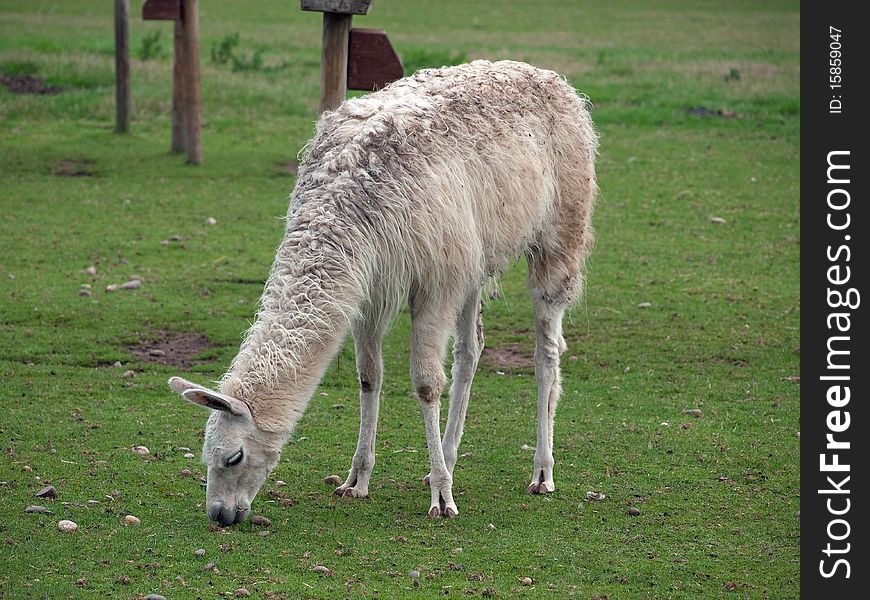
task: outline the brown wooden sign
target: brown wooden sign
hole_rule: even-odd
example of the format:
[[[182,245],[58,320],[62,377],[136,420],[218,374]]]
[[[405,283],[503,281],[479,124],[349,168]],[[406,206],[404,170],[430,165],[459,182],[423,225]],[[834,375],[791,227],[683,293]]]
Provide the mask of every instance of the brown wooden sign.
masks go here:
[[[368,14],[373,0],[301,0],[301,9],[307,11],[311,11],[346,14],[356,14],[363,15]]]
[[[146,0],[142,10],[142,16],[143,20],[178,20],[182,18],[181,0]]]
[[[384,87],[388,84],[404,76],[403,67],[384,30],[376,29],[354,28],[350,30],[349,40],[347,76],[347,89],[373,91]]]

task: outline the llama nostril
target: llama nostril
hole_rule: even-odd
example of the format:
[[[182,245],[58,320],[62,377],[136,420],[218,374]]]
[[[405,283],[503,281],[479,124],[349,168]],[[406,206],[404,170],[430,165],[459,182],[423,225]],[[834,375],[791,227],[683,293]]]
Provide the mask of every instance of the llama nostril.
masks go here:
[[[224,506],[221,502],[217,502],[210,504],[207,510],[208,517],[212,520],[217,521],[223,523],[222,515],[225,513]]]
[[[244,521],[250,513],[250,509],[248,508],[237,507],[234,517],[234,523],[240,523]]]

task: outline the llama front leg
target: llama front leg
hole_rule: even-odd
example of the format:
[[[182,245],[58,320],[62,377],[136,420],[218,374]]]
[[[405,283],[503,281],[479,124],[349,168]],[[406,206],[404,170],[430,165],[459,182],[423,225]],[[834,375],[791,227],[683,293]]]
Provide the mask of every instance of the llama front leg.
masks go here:
[[[561,390],[559,366],[559,356],[566,346],[561,331],[561,326],[564,309],[550,304],[543,300],[536,300],[535,305],[536,333],[535,367],[538,395],[537,420],[538,418],[537,438],[532,479],[528,489],[528,493],[546,493],[555,491],[553,477],[553,432],[555,411]]]
[[[413,306],[411,342],[411,378],[422,409],[425,430],[430,462],[430,474],[429,478],[431,497],[429,516],[435,518],[441,516],[450,518],[458,515],[458,510],[452,496],[452,476],[446,465],[440,436],[440,395],[445,383],[442,361],[443,354],[449,332],[455,313],[451,310],[435,310],[431,307],[422,308]]]
[[[383,376],[383,367],[381,349],[383,328],[367,325],[353,328],[360,387],[360,425],[358,443],[346,481],[332,493],[346,497],[367,497],[370,479],[375,462],[375,445],[380,393]]]

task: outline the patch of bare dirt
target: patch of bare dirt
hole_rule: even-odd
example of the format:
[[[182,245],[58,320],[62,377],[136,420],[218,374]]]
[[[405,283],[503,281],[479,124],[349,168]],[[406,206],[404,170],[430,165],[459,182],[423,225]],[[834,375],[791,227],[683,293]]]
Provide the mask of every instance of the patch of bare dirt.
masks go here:
[[[0,82],[9,91],[15,93],[45,95],[54,95],[60,93],[64,89],[47,85],[43,79],[37,76],[31,75],[1,75]]]
[[[299,162],[295,160],[291,160],[287,162],[280,164],[279,167],[282,171],[292,175],[298,174]]]
[[[157,340],[144,342],[139,345],[132,345],[127,347],[131,354],[143,361],[183,368],[187,368],[194,364],[200,364],[208,361],[198,359],[206,351],[216,347],[206,336],[196,332],[184,332],[177,334],[165,334]]]
[[[529,348],[527,348],[518,343],[510,343],[495,348],[489,347],[485,347],[480,361],[485,365],[492,368],[504,371],[533,368],[534,364],[533,351]]]
[[[92,177],[96,176],[96,172],[92,168],[96,161],[89,159],[64,159],[57,162],[53,171],[53,175],[68,177]]]

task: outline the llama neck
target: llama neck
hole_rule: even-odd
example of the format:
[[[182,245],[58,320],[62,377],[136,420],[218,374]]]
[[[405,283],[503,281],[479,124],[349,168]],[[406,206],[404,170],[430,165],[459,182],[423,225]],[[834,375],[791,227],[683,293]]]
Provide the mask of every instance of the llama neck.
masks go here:
[[[258,426],[264,430],[289,434],[304,412],[326,369],[341,345],[358,302],[357,286],[350,261],[336,253],[327,252],[307,224],[303,231],[288,230],[261,298],[256,321],[247,333],[239,352],[221,382],[220,391],[249,403]]]

